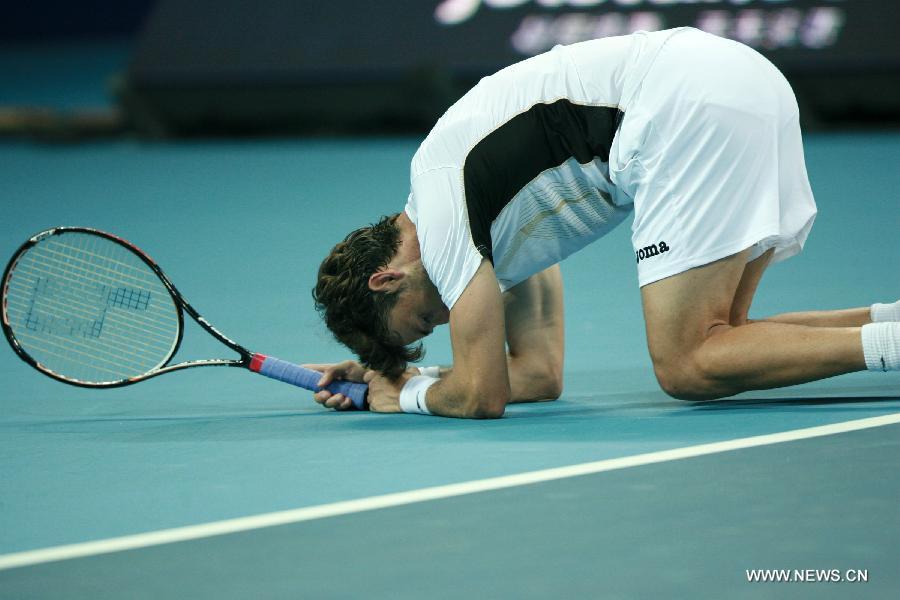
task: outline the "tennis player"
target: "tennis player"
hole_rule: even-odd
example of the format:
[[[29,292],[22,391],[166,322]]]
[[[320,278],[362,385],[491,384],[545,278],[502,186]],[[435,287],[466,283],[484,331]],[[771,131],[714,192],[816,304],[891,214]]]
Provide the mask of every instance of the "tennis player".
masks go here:
[[[411,163],[411,190],[404,211],[351,233],[322,263],[314,293],[316,305],[334,336],[357,354],[361,362],[311,366],[323,372],[321,386],[337,378],[368,382],[370,410],[482,418],[500,417],[509,402],[552,399],[561,395],[563,376],[563,286],[557,263],[612,230],[634,211],[632,236],[650,353],[660,387],[673,397],[692,400],[721,398],[748,390],[786,386],[866,369],[900,369],[900,302],[839,311],[790,313],[759,321],[747,319],[751,302],[766,266],[801,252],[817,212],[805,169],[796,99],[784,76],[755,50],[688,27],[560,46],[486,77],[445,113],[418,149]],[[419,340],[449,322],[454,364],[451,368],[407,368],[422,355]],[[322,390],[315,399],[329,408],[350,408],[350,399]]]

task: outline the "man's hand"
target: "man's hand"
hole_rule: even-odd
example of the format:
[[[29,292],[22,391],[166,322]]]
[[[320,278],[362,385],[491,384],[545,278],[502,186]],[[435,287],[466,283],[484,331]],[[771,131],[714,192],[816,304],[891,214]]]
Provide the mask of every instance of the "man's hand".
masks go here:
[[[324,387],[335,381],[340,380],[364,383],[368,370],[356,361],[347,360],[336,364],[306,364],[301,366],[306,368],[321,372],[322,376],[318,382],[319,387]],[[338,410],[347,410],[353,408],[352,399],[341,394],[333,394],[327,390],[322,390],[314,394],[314,400],[327,408]]]
[[[401,391],[408,380],[413,376],[418,374],[418,369],[410,368],[398,378],[393,380],[373,371],[368,371],[365,375],[365,382],[369,385],[369,389],[367,398],[370,412],[396,413],[401,412],[399,399]]]

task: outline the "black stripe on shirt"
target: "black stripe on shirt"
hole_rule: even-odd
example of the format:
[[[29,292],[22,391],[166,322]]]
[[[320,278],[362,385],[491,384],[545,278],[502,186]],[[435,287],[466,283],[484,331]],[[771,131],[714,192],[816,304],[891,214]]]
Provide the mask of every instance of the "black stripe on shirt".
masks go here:
[[[548,104],[536,104],[527,111],[517,115],[482,139],[469,153],[464,164],[465,195],[471,233],[476,246],[482,256],[493,262],[490,228],[497,216],[519,191],[542,172],[562,164],[573,157],[581,164],[587,164],[598,158],[607,163],[614,136],[624,114],[616,107],[583,106],[564,99]]]

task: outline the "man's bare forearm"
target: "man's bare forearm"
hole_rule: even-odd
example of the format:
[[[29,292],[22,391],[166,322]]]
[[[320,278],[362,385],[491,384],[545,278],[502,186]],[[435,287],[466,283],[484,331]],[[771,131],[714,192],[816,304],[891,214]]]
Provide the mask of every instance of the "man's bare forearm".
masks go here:
[[[427,390],[426,401],[429,411],[435,415],[460,418],[500,418],[503,414],[503,406],[507,403],[501,388],[496,392],[487,391],[482,394],[471,394],[469,385],[461,385],[459,376],[449,372]],[[484,398],[484,394],[493,394],[497,394],[497,398]],[[497,388],[495,385],[485,388],[487,390]]]
[[[508,355],[507,360],[510,383],[510,403],[521,403],[556,400],[562,393],[561,374],[547,372],[547,368],[536,368],[525,360]],[[438,377],[444,379],[452,373],[453,368],[448,366],[440,366]]]

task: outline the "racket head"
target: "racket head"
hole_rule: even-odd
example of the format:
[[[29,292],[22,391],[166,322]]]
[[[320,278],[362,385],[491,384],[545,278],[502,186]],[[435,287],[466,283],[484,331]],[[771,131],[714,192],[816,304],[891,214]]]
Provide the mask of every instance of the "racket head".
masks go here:
[[[116,236],[96,229],[80,227],[56,227],[31,236],[16,252],[7,264],[2,281],[2,329],[13,350],[27,363],[47,375],[63,382],[86,387],[114,387],[137,382],[157,374],[172,359],[182,341],[184,320],[177,293],[155,262],[134,245]]]

